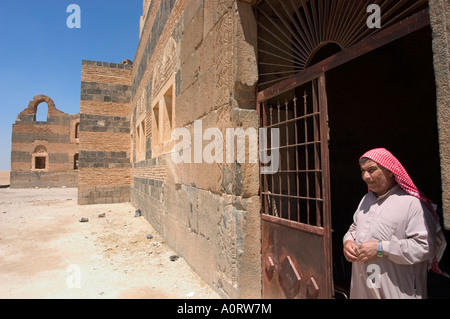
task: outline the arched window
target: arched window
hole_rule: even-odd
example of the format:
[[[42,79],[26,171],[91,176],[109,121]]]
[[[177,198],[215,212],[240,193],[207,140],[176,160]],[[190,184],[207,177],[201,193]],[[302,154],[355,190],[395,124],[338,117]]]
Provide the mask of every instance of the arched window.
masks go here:
[[[40,122],[47,122],[48,114],[48,104],[45,102],[43,102],[38,105],[37,104],[37,108],[35,116],[35,121]]]
[[[78,139],[79,137],[79,128],[80,124],[78,121],[75,125],[75,138]]]

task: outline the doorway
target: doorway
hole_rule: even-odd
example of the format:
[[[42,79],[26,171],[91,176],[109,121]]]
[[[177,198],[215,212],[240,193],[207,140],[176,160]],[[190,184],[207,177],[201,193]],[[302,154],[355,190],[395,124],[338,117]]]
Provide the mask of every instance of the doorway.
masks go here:
[[[367,151],[374,148],[383,147],[391,151],[404,166],[417,186],[421,190],[440,207],[442,206],[441,191],[441,179],[436,107],[436,91],[434,75],[431,28],[428,26],[331,70],[326,73],[330,138],[329,146],[332,223],[333,259],[333,278],[336,289],[348,294],[350,284],[351,264],[344,259],[342,239],[352,221],[353,214],[363,196],[367,193],[367,188],[361,179],[358,161],[359,157]]]
[[[372,33],[365,27],[365,18],[360,14],[354,24],[362,24],[359,28],[346,28],[339,25],[336,30],[349,32],[344,38],[353,40],[341,42],[342,37],[330,38],[335,20],[330,17],[353,15],[360,11],[357,6],[348,6],[350,2],[338,1],[327,2],[331,7],[316,6],[317,1],[302,2],[301,9],[289,12],[288,2],[284,0],[273,1],[262,0],[259,5],[259,71],[260,81],[257,102],[261,128],[280,127],[280,170],[272,181],[261,178],[262,251],[263,295],[280,298],[309,298],[326,296],[348,296],[351,276],[351,264],[345,261],[342,251],[342,239],[351,224],[354,211],[367,189],[360,177],[358,159],[367,149],[386,147],[401,161],[418,187],[439,206],[442,206],[440,162],[436,107],[436,91],[433,66],[432,39],[426,0],[381,1],[383,7],[389,8],[389,14],[384,15],[383,28]],[[312,199],[322,203],[315,206],[319,215],[328,216],[330,220],[326,227],[301,218],[300,210],[309,214],[308,205],[302,205],[302,201]],[[311,178],[304,183],[291,183],[309,174],[310,168],[305,163],[321,163],[316,169],[322,191],[309,196],[308,190],[314,189]],[[311,134],[300,121],[310,117],[320,118],[320,134],[310,142]],[[324,146],[318,158],[308,158],[313,152],[286,151],[291,148],[306,147],[320,144]],[[309,273],[308,262],[316,258],[325,264],[323,272]],[[323,110],[296,116],[303,101],[307,111],[310,104],[319,106]],[[312,247],[309,240],[318,234],[325,240],[312,240],[317,245],[309,256],[300,256]],[[303,86],[320,84],[318,96]],[[324,19],[311,19],[311,11]],[[326,278],[325,284],[318,284],[317,278]],[[282,28],[277,21],[284,21]],[[292,234],[285,230],[289,226]]]

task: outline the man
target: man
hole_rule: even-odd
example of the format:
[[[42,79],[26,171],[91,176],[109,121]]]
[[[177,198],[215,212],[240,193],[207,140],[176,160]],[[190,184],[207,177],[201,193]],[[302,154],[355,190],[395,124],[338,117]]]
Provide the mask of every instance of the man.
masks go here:
[[[437,264],[436,254],[439,250],[440,257],[445,245],[445,240],[439,226],[439,221],[430,201],[418,190],[401,164],[387,149],[374,149],[363,155],[360,159],[362,178],[368,185],[369,193],[364,196],[354,215],[354,221],[344,237],[344,254],[347,260],[352,263],[352,276],[350,292],[350,298],[358,299],[411,298],[427,298],[427,273],[430,265],[436,272],[441,273]]]

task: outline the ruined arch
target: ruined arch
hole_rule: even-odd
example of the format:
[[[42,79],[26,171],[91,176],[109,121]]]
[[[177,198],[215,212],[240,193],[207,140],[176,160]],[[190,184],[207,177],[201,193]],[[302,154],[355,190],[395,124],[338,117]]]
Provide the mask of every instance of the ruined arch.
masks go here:
[[[47,118],[48,118],[52,111],[56,110],[55,104],[53,100],[49,97],[45,95],[37,95],[29,102],[28,109],[34,114],[34,118],[36,121],[36,115],[38,110],[38,106],[43,102],[47,103],[48,107],[47,112]]]
[[[18,115],[17,120],[19,122],[36,122],[36,115],[38,107],[43,102],[47,103],[48,108],[47,109],[47,118],[54,116],[59,116],[64,114],[63,112],[59,111],[56,107],[54,102],[51,98],[46,95],[36,95],[29,103],[27,108],[25,109]]]
[[[48,104],[45,103],[45,102],[41,102],[37,108],[36,106],[36,112],[34,117],[34,121],[37,122],[47,122],[48,120]]]

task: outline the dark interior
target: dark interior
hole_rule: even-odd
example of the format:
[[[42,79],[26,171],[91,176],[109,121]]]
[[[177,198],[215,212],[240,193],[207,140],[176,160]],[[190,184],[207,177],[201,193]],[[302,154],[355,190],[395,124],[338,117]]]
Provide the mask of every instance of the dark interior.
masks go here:
[[[391,151],[403,165],[416,185],[421,190],[440,207],[442,206],[439,150],[436,107],[436,91],[433,64],[431,28],[426,27],[326,73],[330,135],[331,191],[332,198],[333,258],[334,280],[336,288],[348,294],[350,284],[351,264],[346,261],[342,253],[342,239],[352,221],[353,214],[361,199],[367,191],[365,184],[361,179],[358,161],[359,157],[367,151],[374,148],[383,147]],[[440,264],[449,264],[444,259]],[[448,259],[448,252],[443,258]]]

